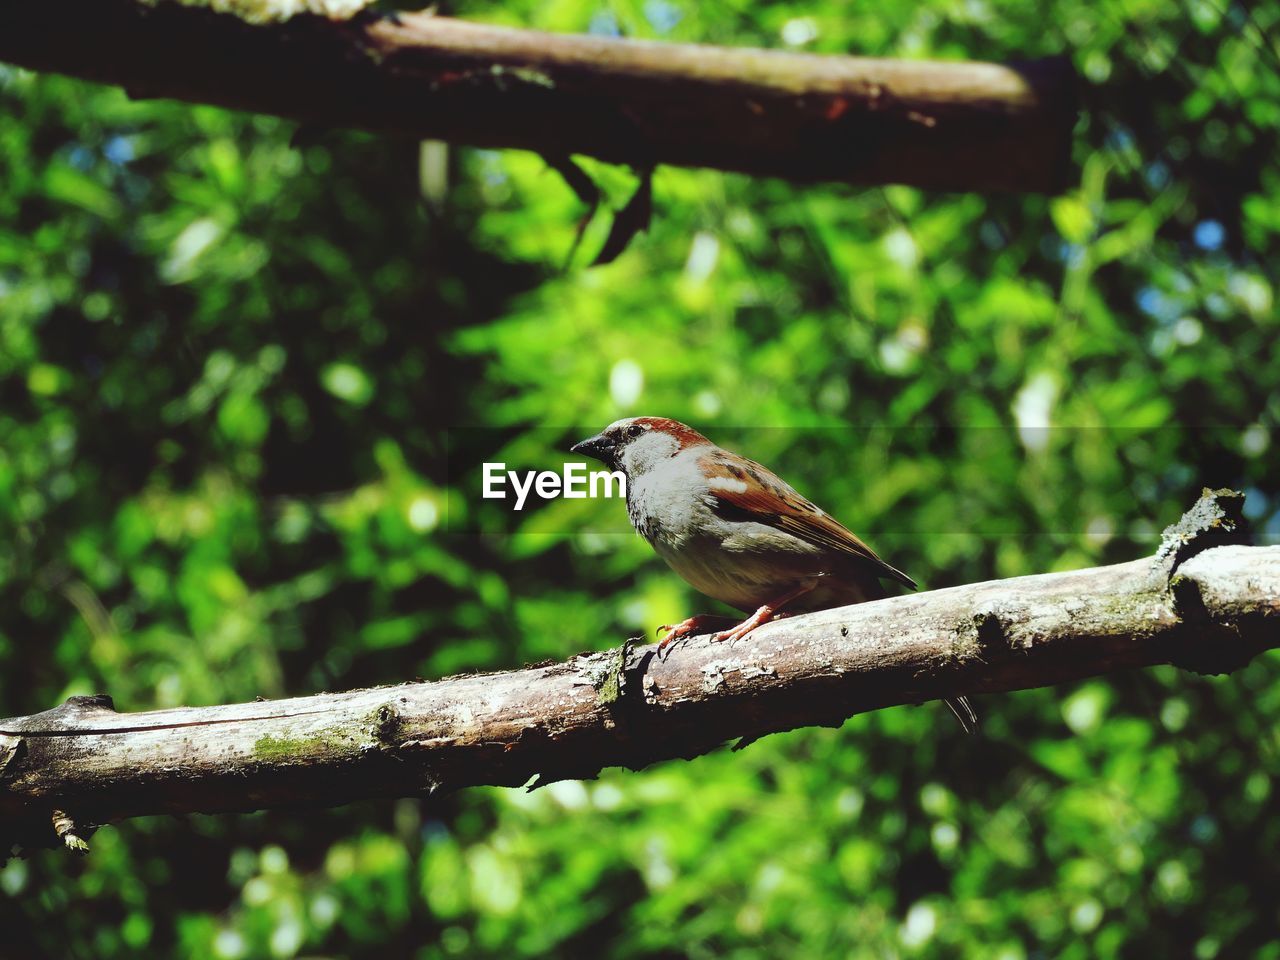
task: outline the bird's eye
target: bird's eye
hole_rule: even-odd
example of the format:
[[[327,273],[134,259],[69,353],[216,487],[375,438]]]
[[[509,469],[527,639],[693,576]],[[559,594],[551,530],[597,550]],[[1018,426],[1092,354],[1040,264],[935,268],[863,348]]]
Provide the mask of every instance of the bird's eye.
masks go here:
[[[633,439],[640,436],[644,432],[644,428],[639,424],[632,424],[626,429],[626,437]]]

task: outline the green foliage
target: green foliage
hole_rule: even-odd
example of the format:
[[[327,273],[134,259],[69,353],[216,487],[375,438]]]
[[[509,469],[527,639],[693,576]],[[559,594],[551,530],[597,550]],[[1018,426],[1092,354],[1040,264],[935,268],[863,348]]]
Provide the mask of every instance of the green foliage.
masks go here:
[[[654,224],[611,266],[585,270],[609,228],[593,222],[568,269],[582,203],[542,159],[524,153],[457,150],[441,208],[422,203],[415,145],[338,132],[296,138],[284,121],[126,98],[120,91],[0,67],[0,407],[0,714],[36,712],[71,694],[109,691],[122,709],[246,700],[501,667],[610,645],[706,606],[624,529],[618,501],[563,501],[520,515],[516,536],[477,536],[499,513],[478,503],[450,443],[477,427],[514,467],[557,464],[570,442],[624,414],[673,415],[775,467],[928,587],[1074,567],[1143,555],[1205,485],[1242,488],[1261,538],[1280,536],[1280,270],[1280,3],[923,2],[884,5],[476,0],[461,14],[550,29],[907,57],[1006,59],[1069,51],[1091,85],[1077,132],[1078,186],[1062,198],[988,197],[775,182],[661,167],[653,178]],[[985,733],[965,738],[938,704],[889,710],[695,760],[535,791],[479,790],[438,801],[364,804],[333,810],[133,821],[98,833],[85,860],[54,850],[0,868],[8,944],[30,957],[460,956],[1278,957],[1273,875],[1280,835],[1274,792],[1280,688],[1275,658],[1218,681],[1164,669],[979,701]],[[615,210],[636,190],[633,173],[582,160]]]

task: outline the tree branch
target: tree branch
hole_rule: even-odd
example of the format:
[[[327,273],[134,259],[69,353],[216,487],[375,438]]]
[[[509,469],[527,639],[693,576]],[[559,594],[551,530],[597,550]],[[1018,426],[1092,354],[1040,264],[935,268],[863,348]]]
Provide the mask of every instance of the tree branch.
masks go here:
[[[804,725],[837,725],[854,713],[937,698],[1040,687],[1128,668],[1170,663],[1201,672],[1226,672],[1280,643],[1280,547],[1216,546],[1233,537],[1241,496],[1210,492],[1167,536],[1156,556],[1118,565],[968,585],[814,613],[768,624],[737,645],[713,644],[702,636],[659,661],[653,645],[623,647],[520,670],[269,702],[119,714],[108,697],[79,697],[45,713],[0,722],[0,840],[61,842],[79,850],[92,825],[145,814],[232,811],[303,805],[334,805],[361,798],[424,795],[484,784],[509,786],[595,776],[605,765],[638,768],[662,759],[696,757],[737,736],[746,740]]]
[[[550,34],[475,24],[422,14],[379,16],[365,11],[345,21],[305,14],[277,23],[255,23],[171,0],[25,0],[0,4],[0,60],[123,86],[134,96],[171,98],[274,114],[315,124],[392,132],[490,147],[520,147],[556,156],[578,153],[645,168],[657,163],[707,167],[800,180],[836,180],[866,184],[901,183],[939,189],[1054,192],[1067,186],[1072,128],[1076,118],[1074,74],[1068,58],[1058,57],[1008,66],[823,56]]]

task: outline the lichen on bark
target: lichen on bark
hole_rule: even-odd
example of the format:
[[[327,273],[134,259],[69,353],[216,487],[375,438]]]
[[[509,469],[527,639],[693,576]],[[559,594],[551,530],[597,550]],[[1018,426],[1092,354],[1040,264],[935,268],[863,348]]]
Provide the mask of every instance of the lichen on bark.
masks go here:
[[[250,23],[261,24],[284,22],[300,14],[313,14],[332,20],[349,20],[366,7],[370,6],[373,0],[137,0],[145,6],[156,6],[161,3],[176,3],[190,7],[204,7],[214,12],[230,14]]]

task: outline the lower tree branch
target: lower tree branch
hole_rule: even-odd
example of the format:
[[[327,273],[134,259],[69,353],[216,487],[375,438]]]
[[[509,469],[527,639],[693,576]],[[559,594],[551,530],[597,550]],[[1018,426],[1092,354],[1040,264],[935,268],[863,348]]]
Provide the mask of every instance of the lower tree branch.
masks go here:
[[[945,697],[1040,687],[1128,668],[1170,663],[1205,673],[1231,671],[1280,641],[1280,547],[1229,545],[1242,497],[1223,491],[1210,494],[1173,528],[1156,556],[1112,566],[966,585],[810,614],[768,624],[737,644],[714,644],[701,636],[660,661],[653,645],[632,645],[520,670],[277,701],[118,714],[108,697],[77,697],[46,713],[0,721],[0,816],[6,841],[60,840],[78,850],[92,825],[145,814],[235,811],[302,805],[335,805],[360,798],[423,795],[481,784],[512,786],[594,776],[606,765],[638,768],[662,759],[698,756],[733,738],[751,739],[804,725],[837,725],[854,713]]]
[[[344,20],[304,13],[281,22],[253,23],[192,0],[29,0],[0,3],[0,61],[124,86],[132,96],[172,98],[273,114],[328,127],[351,127],[482,146],[526,148],[559,158],[575,152],[647,169],[658,163],[711,167],[799,180],[830,179],[869,184],[900,183],[943,189],[1055,192],[1067,186],[1076,80],[1069,59],[1060,57],[1015,64],[916,62],[647,42],[509,29],[417,13],[381,16],[365,11]]]

